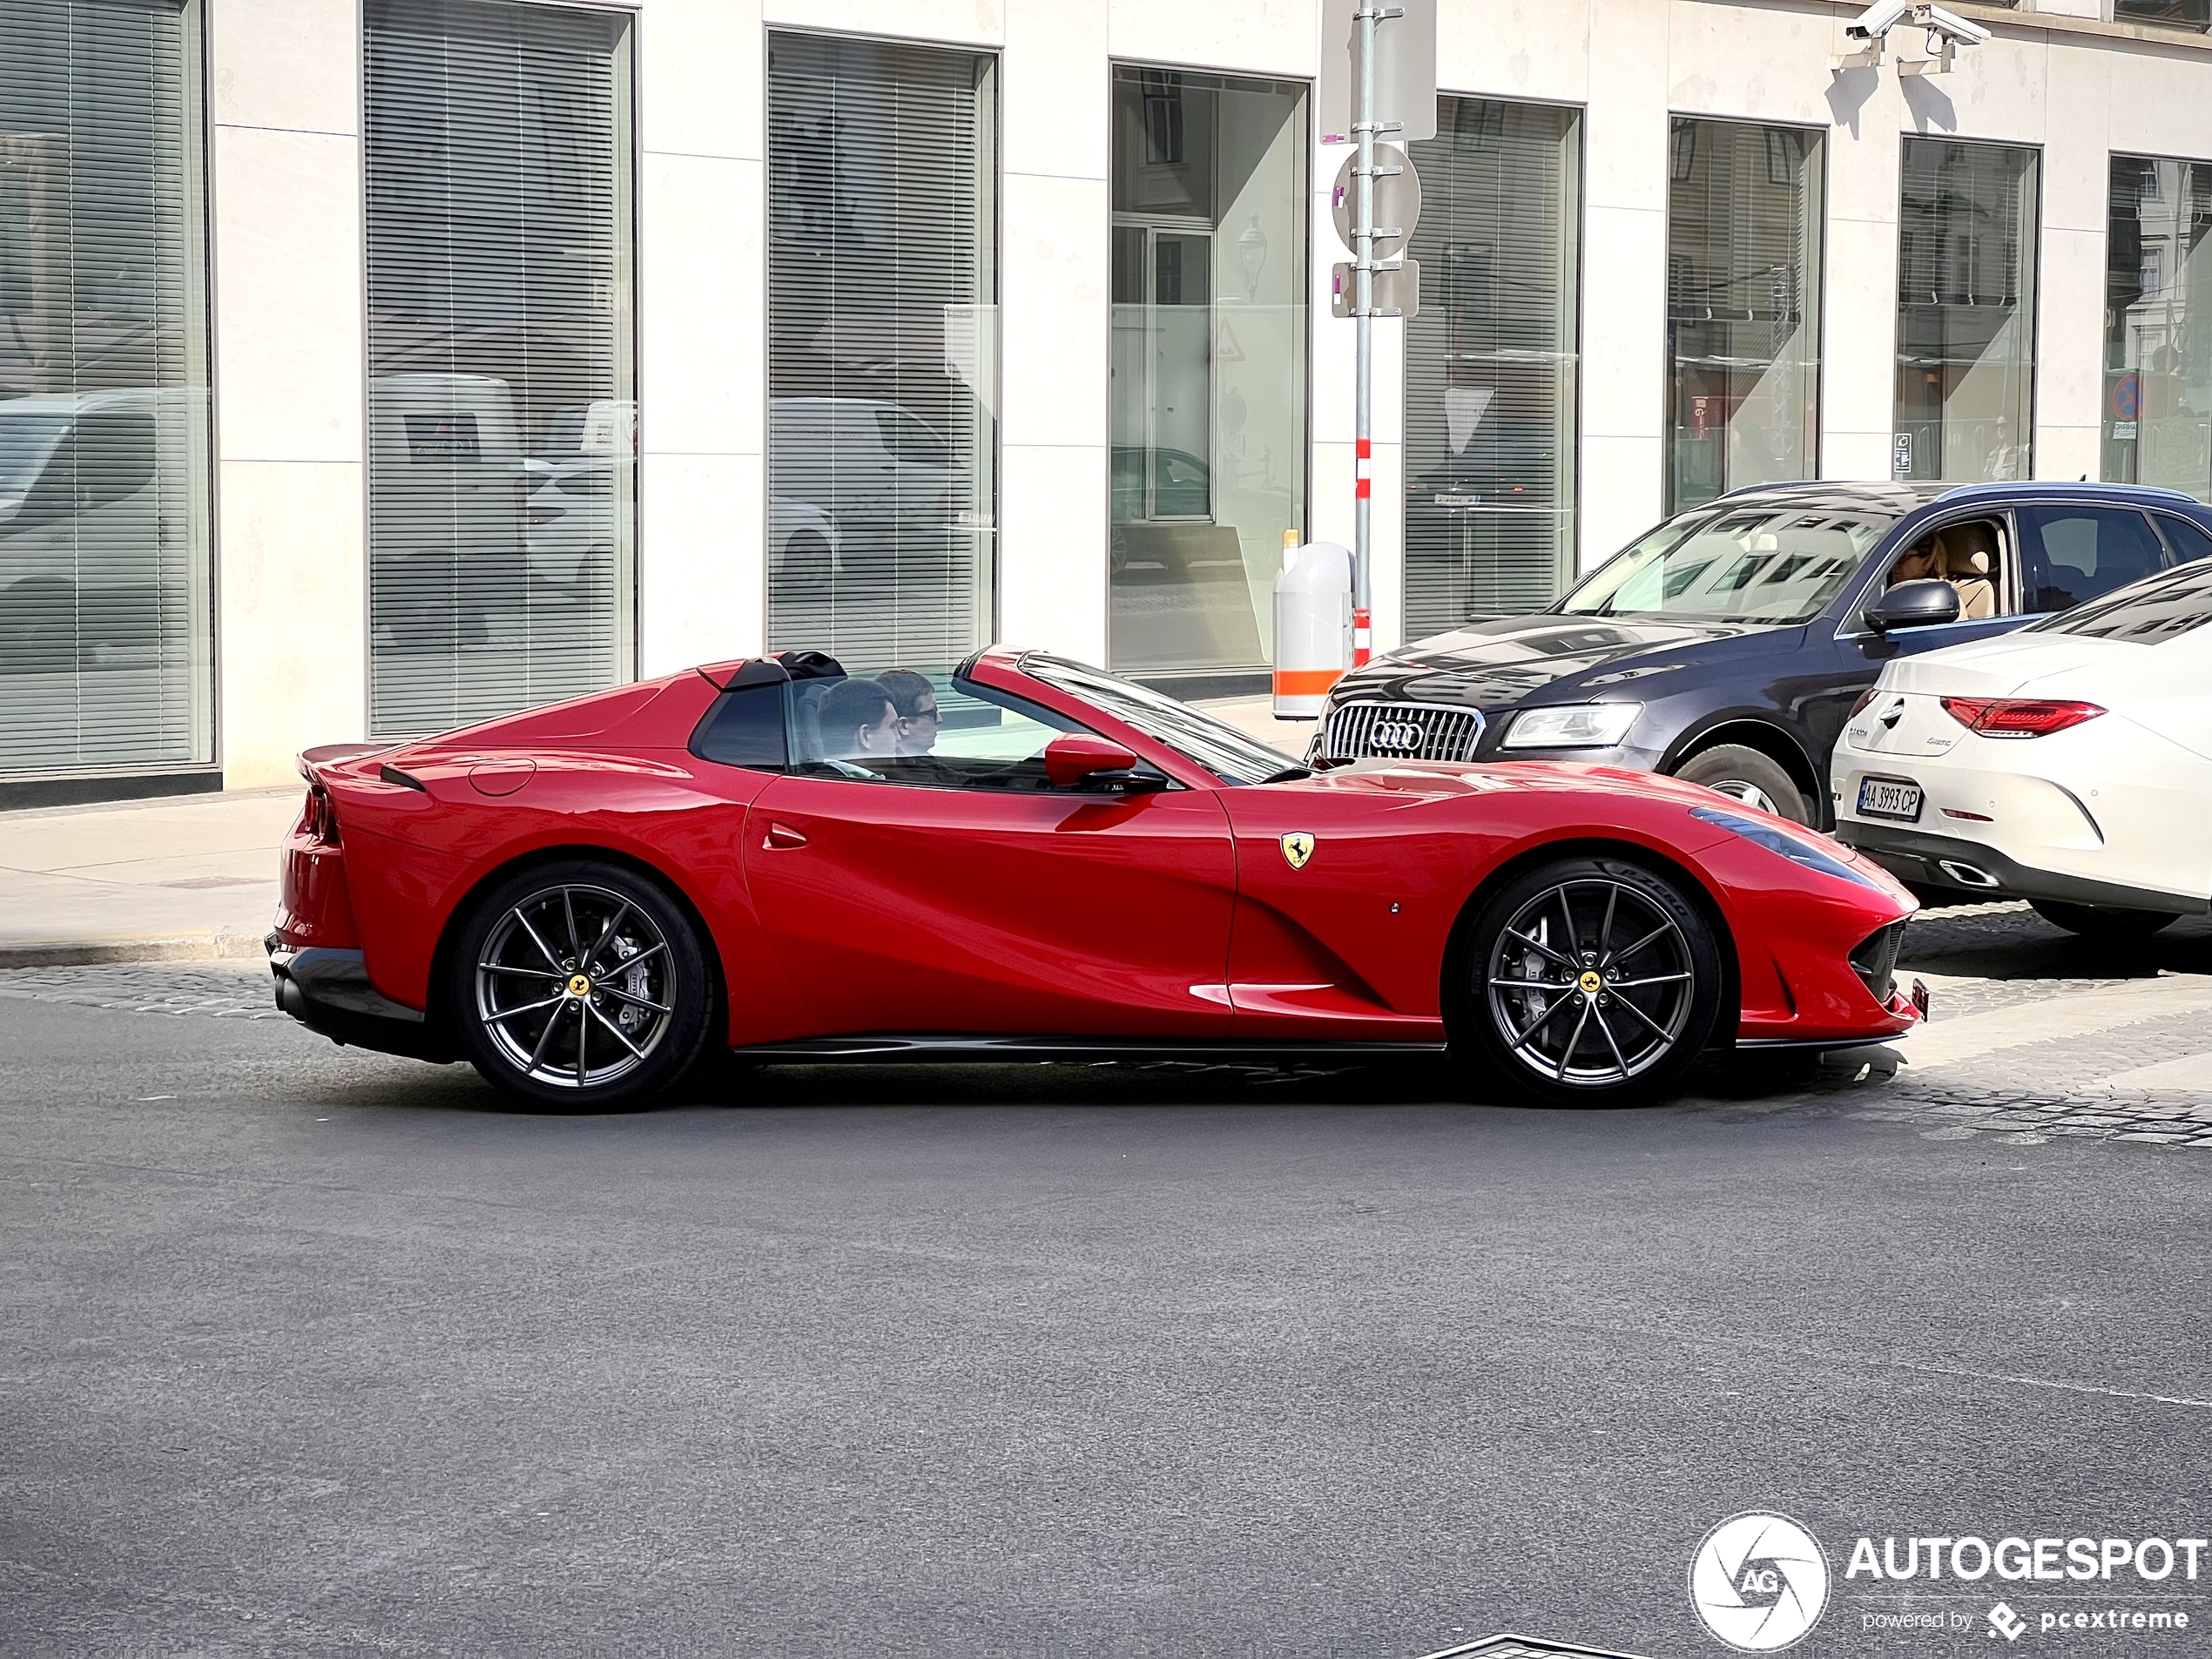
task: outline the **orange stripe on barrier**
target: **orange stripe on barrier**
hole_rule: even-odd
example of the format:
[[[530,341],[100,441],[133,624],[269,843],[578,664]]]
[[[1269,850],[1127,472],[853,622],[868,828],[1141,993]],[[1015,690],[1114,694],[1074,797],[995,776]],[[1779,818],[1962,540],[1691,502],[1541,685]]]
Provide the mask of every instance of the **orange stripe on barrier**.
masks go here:
[[[1325,694],[1342,676],[1343,671],[1336,669],[1291,671],[1278,669],[1274,671],[1273,690],[1276,696],[1308,696]]]

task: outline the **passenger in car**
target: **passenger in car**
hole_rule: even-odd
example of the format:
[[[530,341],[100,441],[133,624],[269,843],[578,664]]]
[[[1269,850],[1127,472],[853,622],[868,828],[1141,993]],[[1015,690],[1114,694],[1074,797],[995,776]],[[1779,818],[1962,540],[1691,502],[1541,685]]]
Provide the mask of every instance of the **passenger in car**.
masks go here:
[[[817,716],[823,747],[823,759],[881,761],[895,754],[899,717],[889,693],[874,679],[849,678],[833,685],[821,699]]]
[[[941,729],[941,717],[934,683],[920,671],[894,667],[880,675],[877,681],[889,695],[897,715],[897,762],[887,773],[896,781],[924,786],[959,787],[969,780],[961,772],[933,753]]]

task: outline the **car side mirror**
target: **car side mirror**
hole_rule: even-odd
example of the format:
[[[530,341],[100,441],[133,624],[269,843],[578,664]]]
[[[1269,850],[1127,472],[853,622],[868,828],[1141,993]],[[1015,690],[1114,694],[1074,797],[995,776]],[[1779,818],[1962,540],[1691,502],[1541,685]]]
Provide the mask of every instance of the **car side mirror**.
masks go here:
[[[1138,765],[1137,757],[1130,751],[1103,737],[1089,732],[1065,732],[1050,740],[1042,752],[1048,780],[1054,788],[1072,789],[1103,773],[1128,772]]]
[[[1946,624],[1958,621],[1960,609],[1959,592],[1949,582],[1938,578],[1921,578],[1901,583],[1891,587],[1862,614],[1865,625],[1878,635],[1898,629]]]

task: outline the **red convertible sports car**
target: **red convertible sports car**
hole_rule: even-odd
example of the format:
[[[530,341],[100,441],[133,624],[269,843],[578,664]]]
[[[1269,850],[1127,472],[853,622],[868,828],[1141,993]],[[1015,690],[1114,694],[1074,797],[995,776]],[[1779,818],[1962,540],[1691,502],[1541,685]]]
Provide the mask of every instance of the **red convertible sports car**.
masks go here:
[[[1894,1036],[1917,1017],[1892,976],[1911,895],[1880,868],[1804,828],[1667,777],[1570,764],[1369,760],[1318,774],[1177,701],[1059,657],[994,648],[947,674],[852,675],[816,652],[709,665],[397,746],[344,745],[307,752],[307,802],[283,853],[281,909],[269,946],[280,1007],[339,1042],[474,1066],[510,1095],[556,1109],[636,1105],[674,1082],[711,1045],[784,1059],[1451,1050],[1472,1093],[1606,1103],[1662,1090],[1710,1048],[1840,1048]]]

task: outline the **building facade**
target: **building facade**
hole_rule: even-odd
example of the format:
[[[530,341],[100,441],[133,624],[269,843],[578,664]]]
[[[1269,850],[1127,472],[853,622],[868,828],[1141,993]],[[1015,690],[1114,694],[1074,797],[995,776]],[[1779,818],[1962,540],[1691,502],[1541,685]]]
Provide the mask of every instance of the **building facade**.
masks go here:
[[[696,662],[794,646],[941,667],[994,639],[1042,644],[1195,694],[1247,689],[1271,651],[1269,594],[1286,539],[1352,539],[1353,326],[1332,315],[1332,192],[1345,150],[1318,141],[1325,0],[10,0],[0,11],[0,806],[284,781],[307,744],[422,732]],[[1420,314],[1378,325],[1375,627],[1381,645],[1542,602],[1662,516],[1769,478],[2099,476],[2212,493],[2212,60],[2205,0],[2040,0],[2037,9],[1955,4],[1993,35],[1941,71],[1906,27],[1867,65],[1827,0],[1441,0],[1437,135],[1410,146],[1422,184]]]

